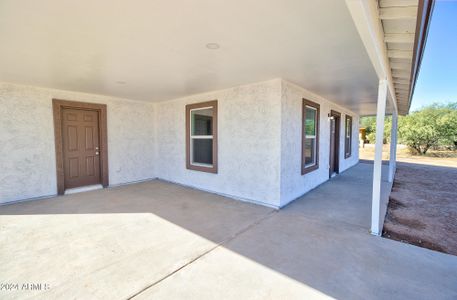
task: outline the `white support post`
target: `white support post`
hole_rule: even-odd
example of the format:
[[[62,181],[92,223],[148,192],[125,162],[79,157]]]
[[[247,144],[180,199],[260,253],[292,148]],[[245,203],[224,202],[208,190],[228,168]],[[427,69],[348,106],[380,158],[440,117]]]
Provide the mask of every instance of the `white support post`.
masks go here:
[[[389,171],[389,176],[388,178],[389,182],[393,182],[395,176],[396,166],[396,153],[397,141],[398,119],[398,115],[396,111],[394,111],[392,115],[392,122],[391,135],[390,150]]]
[[[394,139],[395,145],[395,146],[393,150],[394,164],[393,163],[394,169],[393,178],[395,178],[396,164],[396,158],[398,142],[398,111],[396,111],[395,114],[395,130],[394,135],[395,141]]]
[[[372,205],[371,232],[371,234],[379,236],[381,234],[380,213],[381,184],[382,166],[382,151],[383,145],[384,125],[387,95],[387,80],[382,78],[379,82],[377,104],[376,127],[376,138],[375,151],[373,175]]]

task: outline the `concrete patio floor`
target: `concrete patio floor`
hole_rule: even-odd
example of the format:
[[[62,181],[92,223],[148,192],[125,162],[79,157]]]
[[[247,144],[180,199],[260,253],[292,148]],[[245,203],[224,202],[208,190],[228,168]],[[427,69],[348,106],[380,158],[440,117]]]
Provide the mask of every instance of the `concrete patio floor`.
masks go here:
[[[156,180],[137,184],[0,207],[0,283],[19,283],[19,290],[0,290],[0,299],[37,297],[48,299],[152,299],[275,299],[332,298],[345,299],[457,299],[457,257],[374,236],[368,234],[371,206],[371,180],[372,164],[358,164],[279,211],[233,200],[216,195]],[[37,291],[21,290],[22,283],[42,283],[42,289]]]

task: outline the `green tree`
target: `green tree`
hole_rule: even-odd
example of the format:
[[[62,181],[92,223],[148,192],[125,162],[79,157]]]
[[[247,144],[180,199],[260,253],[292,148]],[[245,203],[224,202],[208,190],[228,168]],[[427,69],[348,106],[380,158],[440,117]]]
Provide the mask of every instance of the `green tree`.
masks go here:
[[[425,107],[418,111],[413,112],[405,117],[399,119],[399,139],[401,143],[405,144],[416,151],[419,154],[425,154],[431,147],[442,146],[450,146],[455,147],[457,143],[457,103],[453,103],[448,105],[441,105],[435,104]]]
[[[445,112],[443,116],[438,120],[439,131],[441,132],[441,135],[439,143],[440,145],[448,147],[452,149],[457,150],[457,103],[454,103],[454,106],[450,105],[446,108],[444,108]]]
[[[360,127],[365,128],[366,130],[366,137],[370,143],[375,143],[376,137],[376,117],[374,116],[370,116],[366,117],[362,117],[360,120]],[[391,126],[391,118],[390,116],[386,116],[385,120],[384,133],[384,138],[385,142],[390,140]]]
[[[457,101],[446,105],[434,104],[430,105],[403,117],[399,115],[399,142],[408,146],[419,154],[425,154],[431,147],[445,147],[449,149],[457,150]],[[375,143],[376,133],[376,117],[362,117],[360,120],[360,126],[366,128],[367,138],[371,143]],[[384,135],[384,140],[390,142],[391,122],[391,117],[387,116],[385,120]]]

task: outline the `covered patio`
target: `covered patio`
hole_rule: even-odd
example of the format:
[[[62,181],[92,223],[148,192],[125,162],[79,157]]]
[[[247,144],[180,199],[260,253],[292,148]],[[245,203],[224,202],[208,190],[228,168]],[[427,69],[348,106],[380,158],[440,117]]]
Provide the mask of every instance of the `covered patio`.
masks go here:
[[[449,299],[457,296],[457,257],[369,235],[373,165],[360,163],[354,167],[325,183],[280,211],[238,201],[158,180],[0,207],[1,249],[0,262],[2,266],[0,282],[19,283],[19,290],[11,290],[2,294],[3,298],[20,299],[36,296],[43,298],[132,299],[166,298],[214,299],[275,298],[294,299],[303,297],[353,299]],[[23,283],[41,284],[41,290],[20,290]],[[382,178],[383,197],[387,197],[391,187],[386,178]]]
[[[293,1],[289,3],[253,1],[243,5],[226,1],[221,7],[205,0],[189,3],[164,1],[144,2],[136,6],[124,0],[114,5],[109,1],[69,3],[49,0],[29,13],[16,1],[8,1],[0,15],[5,19],[5,29],[1,39],[7,47],[0,49],[0,64],[5,72],[0,75],[1,127],[0,142],[7,146],[1,147],[0,204],[39,199],[69,192],[74,188],[110,187],[153,179],[161,179],[273,208],[281,208],[338,174],[358,163],[358,119],[366,115],[377,115],[376,150],[371,187],[371,212],[364,212],[363,219],[371,214],[371,223],[364,223],[373,235],[381,235],[386,208],[383,175],[393,182],[396,167],[397,117],[408,113],[426,39],[434,0],[392,1]],[[382,174],[381,159],[385,115],[392,115],[391,142],[389,169]]]

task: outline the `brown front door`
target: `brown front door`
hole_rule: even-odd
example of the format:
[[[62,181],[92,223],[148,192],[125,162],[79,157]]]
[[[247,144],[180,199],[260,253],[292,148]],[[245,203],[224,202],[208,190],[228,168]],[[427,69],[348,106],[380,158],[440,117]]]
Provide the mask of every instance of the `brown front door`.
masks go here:
[[[93,110],[63,108],[62,113],[62,140],[63,156],[64,178],[64,184],[65,188],[73,188],[82,186],[98,184],[101,183],[100,172],[100,159],[99,122],[98,112]]]
[[[330,146],[329,169],[329,178],[339,173],[339,147],[340,125],[340,121],[341,115],[337,112],[331,110],[330,119]]]

